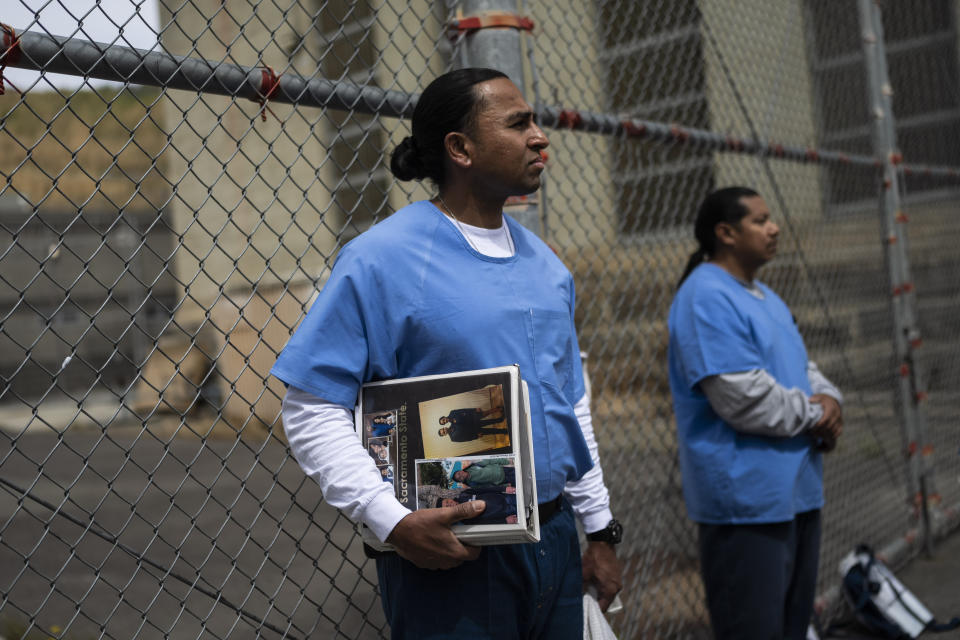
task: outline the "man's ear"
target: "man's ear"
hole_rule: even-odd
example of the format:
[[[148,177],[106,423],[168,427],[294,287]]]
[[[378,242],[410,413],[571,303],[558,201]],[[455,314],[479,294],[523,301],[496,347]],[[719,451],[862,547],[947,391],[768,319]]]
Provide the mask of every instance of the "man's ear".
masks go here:
[[[447,155],[454,164],[461,168],[469,168],[472,164],[472,143],[467,136],[460,132],[449,132],[444,139],[444,144]]]
[[[736,230],[735,226],[725,222],[718,222],[714,228],[714,232],[717,239],[722,246],[732,247],[736,241]]]

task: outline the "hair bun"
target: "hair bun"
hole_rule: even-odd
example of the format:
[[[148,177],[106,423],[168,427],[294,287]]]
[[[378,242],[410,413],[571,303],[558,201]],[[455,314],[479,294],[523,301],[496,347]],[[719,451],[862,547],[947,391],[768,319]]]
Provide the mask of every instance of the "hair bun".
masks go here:
[[[399,143],[392,153],[391,157],[390,166],[391,171],[398,180],[405,181],[416,179],[422,179],[426,177],[425,168],[414,138],[411,136],[407,136]]]

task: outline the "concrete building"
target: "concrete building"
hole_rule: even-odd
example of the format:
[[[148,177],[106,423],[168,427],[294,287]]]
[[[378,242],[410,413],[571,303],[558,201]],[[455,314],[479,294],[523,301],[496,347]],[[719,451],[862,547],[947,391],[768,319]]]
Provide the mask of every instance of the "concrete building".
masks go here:
[[[166,266],[176,248],[165,208],[171,191],[162,171],[165,134],[149,116],[158,92],[152,89],[121,93],[105,88],[98,93],[84,91],[69,98],[55,92],[28,92],[23,98],[11,91],[0,97],[0,128],[5,139],[0,161],[7,185],[0,190],[0,370],[3,381],[2,401],[26,403],[66,393],[78,399],[99,388],[122,398],[169,324],[180,293]]]
[[[7,167],[40,209],[73,211],[90,197],[144,212],[144,227],[167,251],[139,251],[165,282],[146,287],[165,301],[155,311],[168,318],[144,333],[144,354],[154,352],[137,393],[137,407],[183,411],[203,394],[240,427],[252,419],[273,425],[282,391],[266,372],[326,276],[339,246],[409,200],[428,196],[430,188],[396,184],[387,171],[388,152],[408,130],[407,123],[381,116],[233,100],[199,92],[166,91],[156,105],[148,100],[149,122],[136,128],[137,140],[153,134],[157,147],[140,183],[104,164],[105,180],[84,185],[69,199],[30,164]],[[835,310],[831,321],[822,320],[809,286],[796,284],[804,272],[841,273],[853,291],[867,277],[862,265],[883,260],[873,232],[875,175],[871,170],[769,160],[770,173],[758,158],[682,145],[551,130],[550,167],[540,209],[544,234],[572,268],[579,282],[579,324],[594,367],[594,382],[612,408],[625,393],[645,397],[666,417],[664,379],[641,364],[663,358],[663,321],[675,278],[690,248],[689,228],[699,197],[713,186],[746,181],[765,194],[779,193],[787,204],[797,245],[820,243],[806,264],[789,247],[767,278],[793,294],[802,326],[829,331],[840,319],[865,366],[889,337],[883,298]],[[699,0],[668,3],[646,0],[629,3],[529,3],[535,32],[523,38],[524,51],[533,46],[536,69],[527,66],[530,101],[691,126],[737,136],[869,153],[871,136],[856,10],[817,0],[780,4]],[[453,45],[444,33],[447,5],[428,2],[352,2],[228,3],[200,0],[173,9],[161,2],[162,44],[173,53],[414,93],[447,67]],[[958,129],[956,0],[914,6],[888,5],[888,49],[904,152],[912,160],[960,165],[950,134]],[[936,216],[957,194],[950,186],[917,177],[907,179],[908,202],[921,215]],[[73,338],[58,339],[48,330],[46,341],[63,343],[61,350],[32,349],[32,361],[61,362]],[[147,310],[117,327],[152,326]],[[5,331],[23,353],[37,339]],[[41,290],[26,280],[8,287],[10,295]],[[48,274],[61,267],[38,253],[34,258]],[[130,293],[107,287],[111,306]],[[105,331],[101,352],[120,334]],[[70,316],[67,307],[55,313],[57,324]],[[78,174],[81,163],[68,164],[67,176]]]

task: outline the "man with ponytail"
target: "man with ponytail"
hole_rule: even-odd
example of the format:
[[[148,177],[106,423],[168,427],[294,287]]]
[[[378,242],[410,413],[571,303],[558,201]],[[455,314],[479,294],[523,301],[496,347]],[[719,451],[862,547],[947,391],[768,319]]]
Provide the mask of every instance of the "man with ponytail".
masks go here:
[[[717,639],[805,639],[814,601],[819,554],[820,515],[823,499],[821,452],[832,449],[842,430],[841,395],[810,360],[789,308],[774,292],[755,278],[758,270],[776,255],[779,231],[763,198],[746,187],[729,187],[709,194],[698,211],[694,233],[699,245],[684,271],[669,316],[669,375],[677,423],[684,494],[689,517],[698,523],[701,568],[713,630]]]
[[[595,586],[601,606],[606,608],[620,589],[620,568],[614,549],[621,528],[612,517],[597,454],[574,322],[574,288],[571,273],[538,237],[501,212],[507,198],[538,190],[548,141],[519,90],[503,73],[488,69],[462,69],[439,76],[420,95],[412,119],[412,132],[393,152],[389,166],[398,180],[430,180],[438,189],[435,198],[409,204],[344,246],[316,302],[277,360],[272,372],[289,386],[283,405],[283,421],[293,454],[306,472],[319,482],[327,502],[368,527],[398,551],[376,557],[382,602],[394,638],[581,638],[583,585]],[[477,548],[460,543],[449,526],[484,513],[484,500],[410,512],[397,501],[354,435],[351,411],[361,385],[367,381],[445,373],[518,363],[529,385],[541,532],[540,543]],[[574,516],[580,519],[590,541],[581,559]]]

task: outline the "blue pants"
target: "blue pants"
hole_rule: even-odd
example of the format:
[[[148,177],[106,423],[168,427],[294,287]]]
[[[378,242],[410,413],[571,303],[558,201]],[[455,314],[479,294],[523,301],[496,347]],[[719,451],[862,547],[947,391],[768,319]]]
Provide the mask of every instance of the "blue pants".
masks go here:
[[[383,606],[393,639],[522,640],[545,639],[581,639],[583,634],[582,601],[582,577],[580,551],[572,510],[565,502],[563,509],[541,527],[541,541],[537,543],[482,547],[478,559],[450,570],[423,570],[392,553],[376,560]]]
[[[803,640],[812,614],[817,578],[821,524],[820,510],[800,513],[790,522],[749,525],[725,525],[699,524],[701,568],[713,630],[717,640]]]

